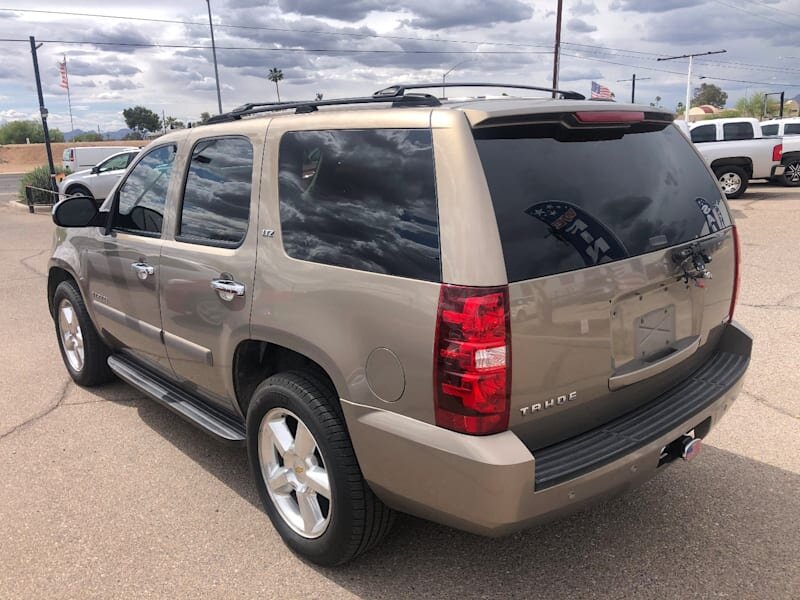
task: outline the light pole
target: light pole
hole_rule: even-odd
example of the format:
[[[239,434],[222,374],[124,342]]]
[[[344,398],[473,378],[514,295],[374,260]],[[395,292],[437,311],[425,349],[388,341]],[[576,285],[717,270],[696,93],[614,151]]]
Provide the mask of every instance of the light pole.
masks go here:
[[[564,0],[558,0],[557,6],[556,23],[554,50],[553,75],[552,88],[553,87],[552,98],[556,99],[556,91],[559,86],[560,57],[561,35],[563,1]]]
[[[208,9],[209,22],[214,66],[218,104],[219,114],[223,113],[221,98],[217,59],[213,26],[212,16],[210,4],[210,0],[206,0]]]
[[[455,69],[469,61],[473,59],[469,58],[458,63],[451,68],[442,75],[442,98],[446,97],[445,87],[446,83],[446,79],[447,75],[454,71]]]
[[[691,82],[693,59],[694,57],[725,53],[726,53],[726,50],[722,50],[718,51],[711,51],[700,53],[689,54],[664,58],[658,58],[657,61],[664,61],[688,58],[689,62],[687,77],[687,82],[686,95],[684,107],[684,115],[685,121],[688,125],[689,119],[689,110],[691,87]]]

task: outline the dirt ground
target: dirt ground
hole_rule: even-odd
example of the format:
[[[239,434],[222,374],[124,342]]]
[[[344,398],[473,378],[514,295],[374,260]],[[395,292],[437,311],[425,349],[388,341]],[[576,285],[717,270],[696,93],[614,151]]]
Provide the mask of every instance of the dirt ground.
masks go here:
[[[11,145],[0,145],[0,174],[11,173],[23,173],[31,170],[38,166],[47,164],[47,158],[44,144],[15,144]],[[57,167],[62,163],[61,159],[64,149],[77,146],[97,146],[101,145],[120,146],[136,146],[140,147],[146,145],[149,141],[125,140],[115,140],[100,142],[68,142],[51,144],[54,161]]]

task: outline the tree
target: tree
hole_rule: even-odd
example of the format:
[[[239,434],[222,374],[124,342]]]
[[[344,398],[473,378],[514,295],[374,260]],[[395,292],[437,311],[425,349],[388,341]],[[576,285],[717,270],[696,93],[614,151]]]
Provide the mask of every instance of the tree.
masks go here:
[[[315,100],[318,101],[324,100],[323,99],[323,93],[321,92],[316,92],[315,96]]]
[[[201,113],[200,118],[200,123],[202,124],[206,124],[211,117],[210,113],[205,111]]]
[[[283,74],[281,69],[275,68],[271,68],[267,78],[271,81],[275,83],[278,102],[280,102],[280,97],[278,83],[279,81],[283,80]]]
[[[710,105],[720,109],[724,108],[728,98],[728,94],[715,84],[701,83],[700,88],[694,88],[694,96],[691,102],[690,106]]]
[[[685,112],[685,108],[683,102],[678,102],[676,106],[675,113],[679,115],[680,115]]]
[[[655,101],[650,103],[650,106],[653,107],[661,107],[661,103],[662,97],[660,96],[656,96],[655,99]]]
[[[0,144],[25,144],[29,141],[32,143],[44,143],[44,132],[41,122],[34,120],[21,120],[19,121],[12,121],[0,126]],[[64,136],[62,132],[57,129],[49,129],[51,142],[64,142]]]
[[[124,109],[122,113],[128,128],[138,131],[154,132],[161,128],[161,123],[157,114],[151,110],[141,106]]]
[[[736,102],[735,107],[742,117],[750,117],[760,119],[764,117],[764,92],[756,91],[748,97],[741,98]],[[769,99],[767,106],[767,114],[773,114],[779,112],[779,102]]]
[[[180,129],[185,127],[184,123],[176,118],[172,116],[167,116],[164,125],[166,129]]]
[[[94,132],[87,132],[75,136],[72,140],[74,142],[92,142],[103,141],[103,137],[100,133]]]

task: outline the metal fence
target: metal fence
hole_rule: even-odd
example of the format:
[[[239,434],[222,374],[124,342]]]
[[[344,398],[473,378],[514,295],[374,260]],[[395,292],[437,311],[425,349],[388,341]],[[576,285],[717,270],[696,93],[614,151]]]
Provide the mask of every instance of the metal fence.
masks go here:
[[[57,203],[59,199],[59,192],[44,188],[29,185],[25,187],[25,192],[26,200],[30,213],[35,213],[35,205],[44,206],[49,206],[51,207]],[[34,193],[51,195],[48,197],[53,201],[47,202],[34,202]]]

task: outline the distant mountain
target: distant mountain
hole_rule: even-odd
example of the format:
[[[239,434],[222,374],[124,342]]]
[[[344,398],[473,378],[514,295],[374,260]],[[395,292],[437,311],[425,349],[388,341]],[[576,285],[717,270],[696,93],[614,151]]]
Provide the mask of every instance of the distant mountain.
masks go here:
[[[116,140],[124,139],[132,130],[125,128],[124,128],[113,131],[102,132],[102,134],[105,139]],[[97,133],[94,131],[88,131],[77,129],[72,131],[64,133],[65,141],[71,141],[78,135],[89,133]]]

